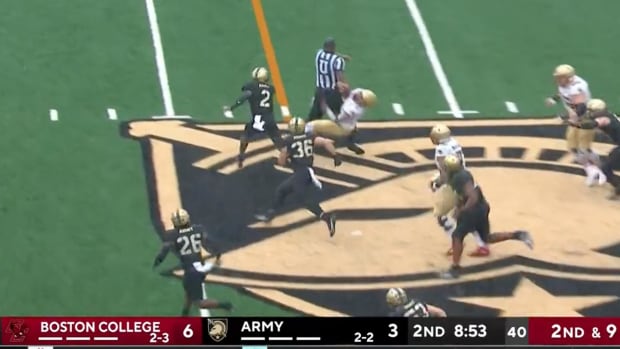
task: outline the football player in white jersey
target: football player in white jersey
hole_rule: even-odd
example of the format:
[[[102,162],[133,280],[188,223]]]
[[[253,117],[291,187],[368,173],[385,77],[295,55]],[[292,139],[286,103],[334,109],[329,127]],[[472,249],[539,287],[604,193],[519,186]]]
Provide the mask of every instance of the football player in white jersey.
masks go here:
[[[359,155],[365,153],[353,140],[353,135],[356,133],[357,123],[363,116],[366,110],[376,104],[377,98],[374,92],[368,89],[357,88],[350,90],[347,84],[339,82],[338,87],[344,98],[344,101],[339,114],[335,115],[333,111],[326,107],[326,113],[330,120],[314,120],[306,124],[306,132],[315,135],[336,140],[344,137],[347,142],[347,148]]]
[[[561,101],[567,113],[564,118],[573,123],[579,122],[586,113],[587,109],[586,104],[591,98],[591,93],[587,82],[582,78],[576,75],[575,69],[571,65],[564,64],[556,67],[553,74],[558,88],[557,92],[554,96],[546,98],[545,105],[552,106]],[[574,162],[581,164],[586,172],[586,183],[589,187],[597,181],[600,186],[606,182],[606,177],[600,168],[600,161],[599,157],[591,148],[595,135],[594,130],[585,130],[569,125],[566,132],[567,145],[574,157]]]
[[[444,158],[449,155],[453,155],[458,157],[465,166],[465,158],[461,147],[457,140],[451,136],[451,131],[446,125],[438,124],[431,129],[430,136],[432,143],[436,146],[435,151],[435,160],[438,171],[431,181],[431,189],[435,194],[435,200],[433,213],[436,218],[438,223],[443,229],[446,234],[451,238],[452,233],[457,223],[448,215],[456,206],[458,198],[457,195],[447,182],[447,173],[444,166]],[[487,245],[477,232],[474,235],[478,248],[469,256],[481,257],[488,256],[490,251]],[[448,255],[453,254],[450,248]]]

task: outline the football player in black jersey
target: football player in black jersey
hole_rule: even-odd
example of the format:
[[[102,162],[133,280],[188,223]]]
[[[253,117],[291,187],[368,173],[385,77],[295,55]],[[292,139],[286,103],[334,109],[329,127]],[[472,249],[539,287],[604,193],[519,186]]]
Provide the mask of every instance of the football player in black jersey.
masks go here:
[[[449,270],[440,273],[440,277],[446,279],[453,279],[459,277],[460,264],[463,251],[463,240],[470,233],[477,231],[484,242],[491,244],[511,240],[521,241],[532,250],[534,241],[528,231],[518,230],[507,232],[497,232],[491,233],[489,217],[490,206],[483,193],[482,189],[475,181],[471,172],[463,167],[461,159],[454,155],[449,155],[444,158],[444,165],[448,178],[448,183],[457,194],[457,206],[452,213],[457,223],[452,233],[452,264]]]
[[[611,139],[616,146],[611,150],[605,163],[602,167],[603,172],[606,176],[609,183],[614,187],[614,191],[610,199],[620,199],[620,178],[614,174],[613,169],[620,166],[620,122],[615,114],[609,111],[605,102],[600,99],[591,99],[587,104],[587,117],[579,121],[568,121],[572,125],[582,129],[599,129],[611,138]]]
[[[410,299],[402,288],[390,288],[386,295],[386,300],[388,305],[391,309],[389,316],[394,317],[420,317],[424,318],[431,317],[447,317],[446,312],[442,309],[438,307],[418,301],[414,299]]]
[[[156,267],[161,264],[172,248],[179,258],[184,271],[183,280],[183,287],[185,291],[185,299],[182,311],[182,316],[188,316],[192,304],[203,309],[210,309],[221,308],[229,311],[233,308],[230,302],[220,302],[213,300],[202,299],[202,289],[205,278],[209,271],[220,264],[220,256],[218,253],[214,264],[206,262],[207,256],[203,255],[203,244],[207,239],[207,234],[205,230],[201,225],[191,224],[189,214],[183,209],[178,209],[172,215],[172,221],[174,228],[165,232],[163,245],[154,262],[153,267]]]
[[[289,123],[289,129],[291,136],[284,139],[284,146],[281,148],[278,160],[279,166],[284,166],[288,163],[293,170],[293,174],[277,187],[274,203],[270,209],[264,214],[259,214],[255,216],[258,220],[266,222],[271,221],[278,209],[283,205],[286,198],[291,194],[296,193],[303,196],[306,201],[306,208],[326,223],[329,229],[330,237],[335,234],[336,219],[334,214],[324,212],[315,197],[314,193],[308,191],[322,189],[322,184],[316,176],[313,168],[314,152],[315,147],[322,147],[326,149],[333,158],[335,167],[341,165],[342,161],[335,148],[333,141],[322,137],[316,137],[305,133],[305,121],[300,118],[292,118]]]
[[[269,82],[269,74],[266,68],[262,67],[258,67],[252,70],[252,80],[242,87],[242,94],[235,102],[232,106],[224,106],[224,113],[230,112],[243,104],[246,100],[250,102],[251,120],[245,126],[244,132],[240,139],[238,162],[239,168],[243,167],[244,156],[249,143],[250,142],[263,137],[265,134],[269,136],[276,148],[280,148],[282,139],[273,113],[273,97],[275,93],[275,89]]]

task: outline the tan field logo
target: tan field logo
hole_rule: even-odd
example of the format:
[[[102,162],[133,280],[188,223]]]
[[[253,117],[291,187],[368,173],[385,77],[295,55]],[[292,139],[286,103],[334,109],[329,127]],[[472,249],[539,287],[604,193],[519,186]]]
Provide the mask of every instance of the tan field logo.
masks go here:
[[[546,315],[572,315],[611,316],[620,312],[620,303],[616,296],[620,281],[620,245],[618,204],[604,199],[608,188],[587,188],[579,168],[571,164],[562,138],[564,130],[555,121],[533,120],[495,121],[452,121],[447,123],[463,147],[470,167],[492,206],[491,219],[493,231],[530,230],[536,240],[535,250],[529,250],[516,241],[493,246],[491,258],[464,258],[465,274],[457,281],[438,280],[435,273],[450,263],[444,253],[449,246],[449,240],[436,224],[430,209],[433,199],[427,184],[434,171],[433,147],[427,137],[431,122],[365,123],[360,131],[367,153],[362,157],[346,156],[344,165],[336,169],[330,159],[318,155],[316,159],[317,174],[324,184],[324,208],[337,213],[339,218],[337,235],[330,240],[324,226],[294,201],[270,224],[255,222],[253,214],[270,205],[275,187],[289,174],[287,169],[274,166],[275,151],[268,140],[252,143],[245,167],[238,171],[235,161],[241,125],[204,125],[174,121],[136,121],[124,125],[125,135],[141,141],[154,219],[160,230],[167,226],[168,213],[181,206],[187,208],[196,222],[204,223],[225,251],[223,269],[208,276],[208,281],[241,287],[261,297],[311,315],[383,315],[387,312],[383,300],[384,290],[396,286],[406,288],[412,296],[442,306],[451,314],[491,316]],[[611,148],[608,144],[597,143],[597,149],[605,153]],[[466,249],[474,248],[473,240],[466,240]]]

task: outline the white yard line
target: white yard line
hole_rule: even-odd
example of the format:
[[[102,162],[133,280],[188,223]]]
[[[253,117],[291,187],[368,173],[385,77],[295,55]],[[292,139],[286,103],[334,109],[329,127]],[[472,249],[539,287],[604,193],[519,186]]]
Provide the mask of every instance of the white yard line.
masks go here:
[[[150,118],[155,119],[190,119],[193,117],[186,115],[175,115],[171,116],[163,115],[161,116],[153,116]]]
[[[116,110],[112,108],[108,108],[107,111],[108,119],[111,120],[118,120],[118,116]]]
[[[186,116],[177,116],[174,107],[169,82],[161,36],[155,8],[154,0],[145,0],[150,29],[155,53],[156,66],[161,90],[164,107],[165,111],[165,115],[152,118],[159,119],[176,118],[187,119],[192,117]]]
[[[517,105],[513,102],[509,101],[505,101],[505,104],[508,111],[512,113],[519,113],[519,108],[518,110]]]
[[[200,313],[201,317],[210,317],[211,315],[209,310],[207,309],[200,309]],[[204,282],[203,282],[201,286],[202,288],[202,297],[204,300],[208,299],[208,297],[206,291],[206,286]]]
[[[432,68],[438,82],[449,107],[450,113],[456,118],[464,118],[463,113],[457,101],[451,86],[448,81],[446,74],[441,64],[437,53],[423,18],[415,0],[405,0],[411,16],[416,26],[423,44]]]
[[[459,112],[462,114],[479,114],[479,111],[473,110],[460,110]],[[453,111],[449,110],[445,111],[437,111],[437,114],[443,114],[441,115],[448,114],[453,115],[454,113]]]
[[[58,115],[58,111],[55,109],[50,109],[49,112],[49,116],[51,121],[58,121],[59,117]]]
[[[399,103],[393,103],[392,105],[394,113],[398,115],[404,115],[404,110],[401,104]]]

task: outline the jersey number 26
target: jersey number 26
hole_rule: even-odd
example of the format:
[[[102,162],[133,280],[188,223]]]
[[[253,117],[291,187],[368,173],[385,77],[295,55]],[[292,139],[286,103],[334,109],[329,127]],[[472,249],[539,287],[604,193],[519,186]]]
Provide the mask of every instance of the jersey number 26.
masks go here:
[[[177,243],[183,245],[178,252],[182,255],[189,255],[197,253],[200,253],[201,245],[200,234],[193,234],[189,235],[182,235],[177,238]]]

